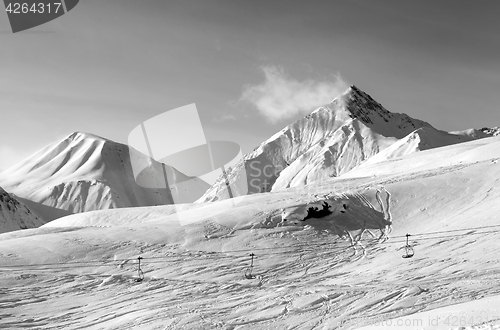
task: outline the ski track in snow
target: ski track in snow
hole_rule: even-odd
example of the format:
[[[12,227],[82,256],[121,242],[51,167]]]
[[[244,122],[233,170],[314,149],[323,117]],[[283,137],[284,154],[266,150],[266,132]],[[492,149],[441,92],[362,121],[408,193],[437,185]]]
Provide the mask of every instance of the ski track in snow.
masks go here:
[[[1,288],[2,297],[10,297],[0,299],[2,314],[1,325],[8,327],[34,327],[42,329],[54,329],[58,327],[68,327],[74,329],[131,329],[142,325],[151,329],[161,325],[163,329],[204,328],[227,329],[284,328],[293,324],[301,328],[320,329],[349,328],[350,324],[365,320],[378,321],[380,315],[393,316],[419,311],[448,299],[455,301],[465,300],[477,297],[476,289],[500,295],[500,289],[496,284],[499,277],[496,272],[480,272],[476,274],[450,276],[449,274],[437,275],[433,279],[417,278],[411,281],[411,271],[407,278],[385,279],[380,276],[365,276],[361,273],[342,271],[342,267],[355,265],[359,260],[347,250],[340,250],[332,257],[331,252],[304,251],[298,258],[295,251],[286,251],[281,258],[296,260],[280,263],[273,258],[259,255],[256,271],[264,280],[243,280],[241,267],[232,267],[230,262],[221,260],[202,268],[198,259],[183,263],[182,267],[186,276],[177,276],[173,273],[160,277],[148,276],[156,266],[146,264],[146,280],[140,283],[134,282],[132,269],[128,269],[128,274],[85,273],[81,274],[45,271],[26,271],[14,270],[3,276],[2,282],[9,282],[10,286]],[[227,277],[228,281],[204,277],[203,273],[217,272],[219,277]],[[371,241],[367,248],[380,248],[380,244]],[[274,262],[274,267],[265,267],[266,262]],[[456,283],[452,289],[445,286]],[[367,256],[373,256],[374,252],[370,251]]]
[[[306,226],[301,228],[254,228],[264,246],[282,241],[288,248],[275,250],[272,254],[256,251],[254,273],[258,278],[251,280],[244,279],[243,274],[250,261],[244,254],[191,252],[178,254],[168,253],[171,258],[166,261],[145,258],[143,262],[145,281],[135,282],[137,264],[118,260],[108,266],[68,269],[53,269],[41,267],[11,268],[2,270],[0,293],[1,327],[13,328],[57,329],[63,327],[74,329],[133,329],[137,328],[158,329],[283,329],[293,327],[300,329],[351,329],[353,325],[380,321],[380,317],[396,317],[452,302],[465,301],[481,297],[483,291],[493,294],[500,294],[497,284],[500,276],[496,270],[459,270],[461,255],[443,257],[439,265],[422,255],[418,262],[396,263],[407,271],[383,267],[378,258],[400,259],[399,254],[392,252],[399,247],[365,237],[359,243],[362,253],[352,247],[349,242],[333,236],[329,233]],[[452,251],[457,249],[457,243],[452,238],[441,242],[421,242],[420,249],[426,247],[431,255],[443,250]],[[161,247],[150,246],[148,251],[151,256],[166,255]],[[481,244],[474,239],[458,248],[470,252],[467,246]],[[214,238],[230,242],[231,237]],[[435,274],[431,278],[422,274]]]
[[[0,243],[0,328],[13,329],[235,329],[351,329],[448,306],[500,295],[499,247],[500,230],[470,228],[496,225],[499,193],[496,188],[497,164],[491,162],[445,167],[372,179],[370,190],[358,182],[361,189],[341,196],[350,199],[348,212],[328,221],[319,219],[278,227],[278,209],[308,202],[312,197],[294,191],[257,196],[255,204],[229,214],[186,226],[184,239],[178,239],[170,222],[161,220],[106,228],[43,228],[4,235]],[[44,262],[39,257],[51,262],[105,260],[110,262],[70,267],[31,266],[17,267],[8,265]],[[404,234],[443,231],[438,235],[413,236],[411,243],[415,248],[415,257],[408,259],[400,258],[405,241]],[[256,254],[253,271],[256,279],[246,280],[243,273],[249,266],[251,252]],[[145,258],[140,264],[146,279],[136,283],[138,254]],[[459,183],[467,188],[450,190],[447,185]],[[481,330],[498,326],[491,323],[475,327]],[[339,235],[341,227],[345,229],[352,239]],[[332,192],[325,183],[324,195]],[[472,330],[473,323],[463,327]],[[376,200],[380,208],[372,206]]]

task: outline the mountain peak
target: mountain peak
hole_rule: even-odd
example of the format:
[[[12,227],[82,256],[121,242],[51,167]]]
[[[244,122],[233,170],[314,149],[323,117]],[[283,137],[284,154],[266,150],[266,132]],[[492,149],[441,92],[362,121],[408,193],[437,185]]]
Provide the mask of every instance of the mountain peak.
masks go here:
[[[364,93],[364,92],[360,90],[357,86],[353,85],[350,85],[348,89],[345,91],[348,92],[363,93]]]
[[[0,173],[0,185],[17,195],[35,202],[38,208],[32,208],[35,212],[39,211],[44,219],[51,220],[64,214],[111,208],[170,204],[176,202],[190,202],[202,195],[209,188],[208,184],[197,178],[191,179],[173,167],[162,164],[153,159],[126,145],[91,134],[83,132],[74,132],[62,140],[49,145],[8,170]],[[168,186],[157,183],[168,181]]]
[[[368,94],[359,89],[355,85],[351,85],[340,97],[345,108],[345,109],[351,113],[351,118],[356,118],[367,124],[375,124],[372,116],[376,114],[381,117],[385,122],[389,122],[390,118],[392,117],[392,113],[385,109],[381,104],[376,101]]]
[[[416,130],[423,127],[433,128],[430,124],[410,117],[404,114],[390,112],[370,96],[352,84],[346,91],[328,104],[318,108],[309,114],[284,128],[269,138],[251,153],[244,156],[244,160],[232,169],[229,175],[234,180],[247,176],[249,193],[278,190],[296,186],[305,185],[312,181],[321,180],[342,175],[377,153]],[[201,201],[211,201],[229,197],[224,180],[220,179],[205,194]]]
[[[342,95],[350,95],[355,97],[355,96],[372,99],[367,93],[363,91],[355,85],[350,85],[345,91]]]
[[[79,131],[77,131],[72,133],[63,139],[64,140],[71,140],[75,141],[80,140],[92,140],[107,141],[111,141],[107,139],[97,135],[85,132]]]
[[[346,112],[348,116],[359,121],[378,132],[386,136],[392,136],[400,138],[408,133],[421,127],[433,127],[426,122],[412,118],[404,113],[394,113],[389,111],[378,102],[374,100],[371,96],[354,85],[351,85],[345,92],[334,99],[332,103]]]

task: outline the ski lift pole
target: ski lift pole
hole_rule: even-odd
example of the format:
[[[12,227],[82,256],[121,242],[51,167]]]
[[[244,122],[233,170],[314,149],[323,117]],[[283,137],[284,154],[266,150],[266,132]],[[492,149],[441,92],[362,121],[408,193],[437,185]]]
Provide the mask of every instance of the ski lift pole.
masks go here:
[[[253,253],[250,254],[251,258],[251,265],[246,269],[245,274],[245,278],[250,279],[254,279],[255,277],[256,276],[252,275],[253,266],[254,262],[254,258],[255,254]]]
[[[409,236],[411,236],[408,232],[406,235],[406,236],[405,255],[401,256],[404,258],[412,258],[414,255],[414,251],[412,246],[410,245],[409,244]]]
[[[138,259],[138,279],[137,277],[136,282],[140,282],[144,279],[144,275],[141,268],[141,260],[144,259],[140,256],[136,259]]]

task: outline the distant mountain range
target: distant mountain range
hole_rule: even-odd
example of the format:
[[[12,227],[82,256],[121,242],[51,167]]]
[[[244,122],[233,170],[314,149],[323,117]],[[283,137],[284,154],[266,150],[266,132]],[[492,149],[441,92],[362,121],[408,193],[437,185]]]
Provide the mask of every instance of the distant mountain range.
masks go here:
[[[186,176],[173,167],[158,162],[130,147],[92,134],[77,132],[44,148],[14,167],[0,173],[0,186],[16,196],[18,206],[3,215],[7,224],[0,228],[0,232],[37,226],[57,218],[74,213],[117,208],[171,204],[175,201],[189,202],[207,202],[230,198],[226,183],[233,183],[242,179],[248,181],[248,194],[281,190],[291,187],[297,187],[334,177],[340,177],[354,169],[428,149],[499,135],[500,128],[471,129],[458,132],[447,132],[436,129],[428,123],[403,114],[390,112],[368,95],[355,86],[351,87],[331,102],[281,130],[264,142],[234,167],[227,169],[227,176],[218,180],[211,186],[199,179]],[[143,164],[139,177],[134,177],[131,160]],[[170,188],[161,188],[163,172],[167,174]],[[138,178],[147,184],[136,184]],[[239,195],[237,191],[232,191],[233,196]],[[2,190],[4,196],[9,196]]]

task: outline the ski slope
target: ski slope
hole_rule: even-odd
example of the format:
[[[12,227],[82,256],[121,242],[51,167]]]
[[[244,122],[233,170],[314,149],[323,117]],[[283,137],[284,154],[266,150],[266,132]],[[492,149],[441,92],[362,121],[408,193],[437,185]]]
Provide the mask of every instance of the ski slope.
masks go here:
[[[420,152],[357,168],[347,174],[326,181],[276,192],[241,197],[235,205],[229,200],[205,204],[186,204],[177,209],[170,205],[86,212],[58,219],[39,228],[0,234],[1,328],[138,329],[354,329],[414,315],[428,317],[424,313],[454,305],[460,306],[460,313],[474,312],[478,305],[467,303],[500,296],[498,263],[500,230],[499,223],[500,137],[492,137]],[[330,217],[281,224],[281,208],[292,208],[315,201],[326,196],[337,196],[350,202],[347,212]],[[410,243],[416,252],[413,258],[403,259],[406,232],[411,234]],[[254,253],[253,280],[243,276],[250,265],[250,253]],[[139,256],[144,277],[143,282],[136,282]],[[191,219],[184,224],[175,212],[180,209]]]

